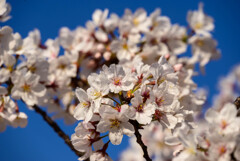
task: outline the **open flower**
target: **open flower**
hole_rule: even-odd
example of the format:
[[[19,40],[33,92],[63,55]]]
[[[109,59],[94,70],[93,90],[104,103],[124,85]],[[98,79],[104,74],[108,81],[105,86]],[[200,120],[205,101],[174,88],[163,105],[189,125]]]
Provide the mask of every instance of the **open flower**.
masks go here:
[[[15,71],[15,72],[11,78],[12,81],[14,85],[11,91],[12,97],[16,99],[23,99],[24,103],[25,101],[27,105],[31,106],[38,103],[38,98],[44,96],[46,92],[46,88],[41,84],[39,82],[40,77],[37,75],[30,72],[19,71]]]
[[[118,145],[121,143],[123,136],[123,134],[125,134],[129,136],[132,136],[134,133],[134,127],[127,121],[129,120],[124,114],[124,113],[119,112],[111,107],[106,105],[105,107],[104,105],[100,111],[101,119],[97,126],[97,131],[103,133],[109,131],[109,138],[112,144],[117,145]]]

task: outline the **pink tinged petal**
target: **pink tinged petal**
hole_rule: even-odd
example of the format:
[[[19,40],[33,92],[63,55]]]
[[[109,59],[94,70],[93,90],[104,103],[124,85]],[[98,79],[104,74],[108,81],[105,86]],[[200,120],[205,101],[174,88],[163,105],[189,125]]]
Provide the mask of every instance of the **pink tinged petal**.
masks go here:
[[[117,145],[119,145],[121,143],[123,136],[122,130],[114,129],[114,130],[109,132],[109,138],[112,144]]]

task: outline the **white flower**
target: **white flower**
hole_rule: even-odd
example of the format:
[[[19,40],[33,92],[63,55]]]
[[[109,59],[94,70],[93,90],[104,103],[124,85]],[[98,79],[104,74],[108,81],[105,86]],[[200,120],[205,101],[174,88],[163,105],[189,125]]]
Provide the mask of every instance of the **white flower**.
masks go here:
[[[205,14],[204,15],[203,8],[203,4],[201,3],[200,2],[198,11],[189,11],[187,16],[187,20],[191,28],[198,34],[210,35],[209,34],[208,32],[212,31],[214,28],[213,19]]]
[[[107,66],[103,66],[103,71],[104,73],[107,77],[110,84],[109,83],[109,88],[111,92],[118,93],[121,91],[127,91],[133,88],[134,85],[132,79],[133,81],[132,74],[130,73],[125,73],[125,72],[122,67],[123,66],[113,64],[108,68]]]
[[[156,79],[156,84],[158,84],[158,85],[165,81],[169,81],[175,84],[176,83],[178,78],[177,79],[177,74],[175,73],[174,72],[173,68],[167,63],[166,59],[162,56],[159,60],[158,63],[154,63],[151,65],[149,70],[152,75],[154,79],[155,81]]]
[[[26,55],[27,61],[23,61],[20,65],[18,65],[17,69],[27,68],[27,70],[28,70],[32,73],[34,73],[40,76],[40,80],[38,81],[47,81],[48,72],[49,66],[49,62],[48,64],[47,60],[43,59],[43,57],[34,55]]]
[[[187,45],[183,40],[186,35],[186,28],[182,27],[181,27],[178,25],[173,25],[170,29],[166,35],[166,38],[165,38],[167,42],[167,44],[171,53],[178,55],[183,53],[186,52],[187,46]]]
[[[210,143],[211,144],[208,150],[209,157],[208,155],[209,160],[227,161],[231,160],[230,157],[231,157],[230,155],[232,152],[234,148],[235,144],[236,143],[226,138],[222,137],[218,135],[216,135],[211,138]]]
[[[6,0],[0,0],[0,21],[3,22],[4,22],[11,18],[12,17],[7,14],[9,14],[11,10],[11,6],[7,3],[6,4]]]
[[[148,124],[150,123],[152,119],[152,115],[155,111],[155,107],[148,99],[146,103],[143,103],[143,97],[136,93],[136,95],[134,92],[134,98],[131,99],[131,102],[132,106],[130,106],[130,108],[131,112],[135,115],[134,116],[133,118],[137,120],[140,124]]]
[[[77,70],[76,64],[74,64],[74,63],[71,58],[72,58],[72,55],[68,55],[66,54],[62,56],[61,56],[56,59],[53,60],[50,65],[50,73],[54,73],[56,76],[61,77],[75,77],[77,73],[76,74]]]
[[[108,9],[106,9],[103,11],[99,9],[95,10],[92,16],[93,21],[96,26],[100,26],[103,25],[103,24],[106,19],[108,15],[108,11],[109,13]]]
[[[17,49],[16,54],[20,55],[25,54],[32,54],[34,55],[39,52],[40,48],[39,47],[41,44],[41,38],[40,31],[37,29],[32,30],[34,31],[29,32],[28,37],[25,38],[22,43],[21,46],[18,46],[18,51]]]
[[[132,26],[131,27],[131,31],[129,32],[134,33],[143,32],[147,32],[150,30],[148,29],[151,23],[147,16],[147,14],[145,10],[141,8],[137,10],[136,11],[133,15],[132,12],[128,9],[126,9],[123,17],[122,21],[124,21],[124,23],[129,23],[128,25]]]
[[[2,83],[7,81],[11,75],[12,72],[14,68],[14,66],[16,62],[16,61],[15,57],[6,53],[4,53],[3,57],[4,67],[0,69],[0,82]]]
[[[74,34],[66,27],[62,27],[59,32],[59,37],[58,42],[59,40],[60,45],[62,45],[64,49],[71,50],[73,48],[72,44],[74,40]]]
[[[239,133],[239,131],[240,125],[239,127],[240,122],[240,118],[236,117],[237,113],[237,110],[235,105],[231,103],[226,103],[219,113],[217,111],[213,109],[209,109],[206,113],[205,115],[205,119],[212,125],[212,130],[219,132],[221,134],[230,134],[233,136]]]
[[[79,137],[75,134],[74,133],[71,137],[71,140],[73,145],[75,149],[81,152],[84,152],[84,155],[79,158],[78,160],[84,160],[88,158],[92,155],[93,151],[92,150],[92,146],[93,144],[94,148],[96,151],[100,149],[101,147],[102,149],[103,143],[101,139],[97,141],[92,141],[94,140],[93,136],[88,135],[85,137],[84,138],[80,137]]]
[[[178,89],[174,86],[172,85],[171,87],[170,83],[164,82],[159,85],[160,86],[155,85],[153,88],[152,93],[150,97],[151,97],[150,99],[152,100],[157,109],[160,109],[167,112],[168,110],[168,112],[172,111],[171,106],[174,100],[176,100],[176,96],[178,93]],[[173,91],[175,92],[170,92]]]
[[[16,99],[18,99],[22,98],[24,102],[25,101],[27,105],[31,106],[38,103],[38,98],[44,96],[46,92],[46,88],[42,85],[39,82],[40,77],[37,75],[30,72],[19,71],[15,71],[12,76],[11,79],[14,85],[11,91],[12,97]]]
[[[122,39],[120,40],[116,40],[112,41],[111,46],[110,45],[111,50],[117,54],[117,58],[121,61],[122,60],[131,60],[139,50],[139,48],[138,48],[136,43],[135,43],[130,40]]]
[[[106,76],[104,73],[98,74],[100,75],[96,74],[92,73],[94,74],[89,75],[88,78],[88,83],[90,84],[90,88],[87,89],[87,94],[90,99],[93,100],[95,107],[94,112],[98,112],[101,102],[102,104],[103,97],[107,95],[109,93],[108,80],[107,81]]]
[[[18,113],[11,115],[9,119],[11,121],[11,125],[16,128],[16,127],[20,127],[22,128],[26,127],[28,123],[27,116],[26,114],[22,112],[18,112]]]
[[[119,20],[119,19],[118,15],[114,14],[112,14],[111,13],[110,18],[106,19],[104,22],[104,26],[106,30],[110,32],[114,31],[114,29],[118,26]]]
[[[192,43],[192,50],[193,56],[189,61],[190,63],[195,64],[196,62],[200,62],[200,66],[203,67],[207,64],[210,60],[219,58],[220,56],[220,51],[216,49],[217,43],[215,40],[210,37],[206,36],[195,35],[188,40],[191,45]]]
[[[107,106],[102,106],[100,110],[101,119],[97,126],[97,131],[103,133],[109,131],[109,138],[112,144],[117,145],[118,145],[121,143],[123,136],[123,134],[125,134],[129,136],[132,136],[134,133],[134,127],[127,121],[129,120],[123,113],[119,112],[111,107],[106,105]]]
[[[77,88],[75,92],[77,97],[80,102],[77,106],[74,111],[74,117],[78,120],[85,120],[87,122],[92,118],[93,114],[93,109],[94,105],[93,105],[91,100],[88,96],[86,92],[82,89],[81,88]]]
[[[46,59],[47,57],[49,61],[50,61],[57,58],[58,55],[60,50],[59,43],[57,40],[58,39],[52,40],[53,39],[48,39],[45,43],[45,44],[47,48],[48,49],[43,50],[43,51],[42,55],[43,54]]]

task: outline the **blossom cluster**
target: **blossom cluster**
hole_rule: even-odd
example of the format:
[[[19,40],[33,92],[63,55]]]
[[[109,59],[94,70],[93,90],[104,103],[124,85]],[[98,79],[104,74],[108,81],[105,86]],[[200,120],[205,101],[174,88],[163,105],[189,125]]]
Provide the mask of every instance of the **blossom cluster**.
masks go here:
[[[185,125],[180,128],[174,133],[174,137],[168,137],[173,135],[167,130],[156,124],[152,124],[149,129],[142,131],[143,139],[145,143],[149,148],[149,153],[157,160],[166,160],[174,158],[174,160],[222,160],[240,160],[240,151],[239,124],[239,110],[232,104],[239,95],[240,94],[239,85],[240,81],[239,68],[239,64],[225,77],[220,80],[219,85],[220,93],[214,98],[213,107],[208,110],[205,115],[205,119],[197,119],[197,128],[191,129]],[[121,154],[121,161],[128,160],[143,160],[141,148],[140,150],[133,137],[131,141],[131,147]]]
[[[200,4],[198,11],[189,12],[187,17],[191,30],[188,34],[187,29],[176,24],[171,25],[169,18],[160,15],[160,9],[155,10],[148,18],[146,13],[143,9],[139,9],[134,13],[127,9],[122,19],[118,19],[118,25],[113,28],[111,37],[115,32],[117,26],[119,34],[118,39],[114,36],[112,42],[108,46],[115,51],[116,56],[119,61],[118,64],[111,64],[109,67],[104,65],[98,73],[90,74],[87,79],[90,87],[85,90],[79,87],[76,91],[76,95],[80,102],[74,111],[74,117],[78,120],[83,120],[75,129],[76,133],[72,135],[72,142],[76,149],[86,154],[79,159],[94,158],[96,151],[101,157],[108,156],[106,153],[106,148],[110,142],[115,145],[121,144],[123,134],[130,136],[134,134],[135,130],[133,126],[139,125],[140,128],[147,127],[153,123],[161,125],[163,129],[167,129],[173,132],[182,124],[186,124],[192,128],[195,127],[194,118],[200,110],[205,101],[205,93],[201,91],[196,92],[196,85],[191,78],[195,74],[194,67],[198,61],[202,70],[208,61],[219,56],[219,52],[216,48],[216,42],[212,39],[210,31],[212,31],[214,26],[212,18],[204,14]],[[97,15],[101,17],[101,24],[98,31],[104,32],[108,31],[108,24],[111,22],[116,22],[116,15],[111,15],[109,19],[106,19],[107,10],[101,11],[97,10],[93,15],[94,23]],[[192,45],[192,57],[186,57],[178,56],[185,52],[188,44]],[[101,139],[108,136],[110,140],[104,144]],[[103,133],[107,135],[102,136]]]
[[[217,160],[221,161],[236,160],[240,160],[240,117],[239,107],[233,104],[234,101],[240,93],[239,88],[240,79],[239,70],[239,64],[226,77],[221,79],[219,84],[220,90],[220,94],[214,99],[213,107],[207,110],[204,118],[196,118],[196,128],[192,128],[185,124],[177,128],[174,133],[162,127],[162,125],[156,124],[152,124],[141,131],[144,143],[148,146],[148,153],[156,160],[167,160],[172,159],[178,161],[182,161],[189,160],[187,161],[202,160]],[[131,138],[131,147],[123,152],[120,160],[124,161],[129,159],[135,161],[144,160],[142,157],[142,150],[135,141],[135,138]]]
[[[231,103],[226,103],[220,112],[213,109],[209,109],[206,113],[205,120],[201,120],[198,124],[197,128],[191,129],[188,125],[184,124],[176,130],[173,134],[167,130],[163,130],[162,126],[155,124],[151,124],[150,129],[144,129],[142,132],[144,138],[143,139],[145,143],[149,148],[148,150],[150,155],[156,159],[153,160],[167,160],[171,159],[175,161],[180,161],[209,160],[217,160],[221,161],[238,160],[240,159],[240,146],[239,137],[240,129],[239,122],[240,124],[240,119],[237,115],[237,110],[235,106]],[[142,151],[140,147],[134,142],[134,138],[131,143],[131,147],[127,150],[122,153],[121,160],[124,161],[130,159],[134,161],[140,160],[144,160],[142,157]]]
[[[224,160],[229,160],[232,155],[238,160],[240,151],[239,140],[239,120],[236,107],[231,103],[236,96],[233,92],[234,88],[232,83],[239,79],[239,67],[228,79],[223,81],[222,86],[232,90],[224,90],[216,100],[215,108],[209,109],[205,116],[205,121],[197,122],[196,120],[206,99],[205,92],[197,87],[192,78],[197,72],[195,66],[199,65],[201,72],[209,61],[220,57],[220,52],[217,48],[217,43],[211,33],[214,28],[213,19],[204,13],[202,3],[197,11],[189,11],[187,15],[188,27],[172,24],[168,17],[161,15],[161,10],[157,9],[148,15],[142,7],[134,12],[126,9],[122,18],[115,14],[109,14],[109,10],[96,10],[92,16],[92,20],[88,21],[84,27],[78,27],[72,31],[66,27],[60,29],[58,37],[42,42],[39,30],[35,29],[29,33],[27,37],[23,38],[9,26],[0,27],[0,132],[4,131],[7,126],[22,127],[27,126],[27,115],[22,112],[18,104],[23,101],[30,110],[37,106],[46,109],[53,119],[64,118],[65,124],[71,124],[80,121],[71,137],[72,144],[77,151],[84,153],[78,160],[111,160],[106,151],[110,142],[115,145],[121,144],[123,135],[131,137],[140,131],[143,142],[148,148],[149,157],[159,160]],[[131,149],[125,152],[121,160],[144,160],[142,156],[143,151],[139,146],[133,143]],[[0,23],[10,19],[9,13],[12,7],[4,0],[0,0]],[[187,47],[191,46],[191,55],[187,56]],[[105,144],[104,139],[109,139]],[[131,141],[135,142],[134,136]]]
[[[52,119],[63,118],[66,124],[71,124],[76,121],[73,116],[74,110],[79,101],[74,97],[74,92],[77,87],[85,89],[89,88],[88,77],[90,73],[99,71],[104,64],[108,65],[117,63],[125,68],[136,68],[135,64],[144,63],[151,64],[157,61],[161,57],[165,57],[181,78],[177,83],[181,84],[178,90],[181,96],[182,102],[195,102],[199,99],[191,91],[197,87],[191,79],[194,74],[194,65],[199,62],[202,68],[211,59],[215,58],[220,53],[216,48],[216,41],[212,39],[210,32],[213,28],[213,20],[204,14],[200,5],[199,11],[195,11],[188,14],[188,21],[191,28],[189,31],[184,27],[171,23],[168,17],[160,15],[160,9],[157,9],[148,16],[144,9],[139,9],[134,13],[127,9],[121,18],[115,14],[111,14],[108,18],[108,10],[97,10],[93,13],[92,20],[87,22],[85,27],[79,27],[73,31],[65,27],[61,29],[57,38],[53,39],[49,39],[42,44],[40,32],[36,29],[30,32],[28,36],[23,39],[19,33],[14,33],[12,28],[8,26],[1,27],[0,32],[1,36],[0,57],[0,85],[1,96],[9,96],[16,104],[22,100],[31,110],[31,106],[36,106],[47,107],[48,113],[53,113]],[[1,0],[1,18],[6,20],[11,17],[8,15],[11,7],[3,0]],[[185,52],[188,45],[192,45],[192,57],[187,57],[179,56]],[[9,122],[8,116],[4,114],[5,115],[0,117]],[[113,92],[118,92],[122,89],[116,88]],[[158,77],[159,73],[153,73],[154,77]],[[210,41],[214,43],[205,43],[205,41]],[[64,52],[59,52],[62,47]],[[197,103],[196,109],[201,103]],[[131,85],[136,82],[132,81]],[[8,107],[4,107],[2,111]],[[176,82],[172,81],[173,85]],[[129,88],[132,86],[125,87]]]
[[[236,65],[228,75],[220,80],[219,85],[219,93],[214,99],[214,104],[213,108],[214,108],[219,111],[220,110],[223,108],[223,105],[229,102],[234,102],[236,98],[240,95],[240,65]]]

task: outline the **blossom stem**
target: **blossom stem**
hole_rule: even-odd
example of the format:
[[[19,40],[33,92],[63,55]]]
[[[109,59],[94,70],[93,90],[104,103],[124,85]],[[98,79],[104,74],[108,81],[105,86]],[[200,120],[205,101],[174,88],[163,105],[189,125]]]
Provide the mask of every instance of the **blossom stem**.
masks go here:
[[[117,104],[119,104],[115,99],[107,95],[106,97],[112,100]]]
[[[147,160],[145,161],[152,161],[152,160],[149,155],[147,149],[147,147],[143,142],[141,138],[142,137],[139,131],[137,131],[141,128],[140,127],[139,123],[135,120],[129,120],[130,123],[134,126],[135,132],[136,133],[134,133],[137,139],[137,143],[141,146],[142,149],[144,154],[143,153],[143,157]]]
[[[108,136],[108,134],[105,135],[100,137],[99,139],[100,139],[104,138]]]
[[[77,156],[81,157],[84,153],[82,153],[76,150],[72,144],[70,139],[68,135],[66,135],[62,129],[57,125],[57,123],[52,120],[47,114],[47,113],[40,108],[36,105],[34,105],[33,108],[36,112],[42,116],[42,117],[55,132],[62,138],[69,147]]]

